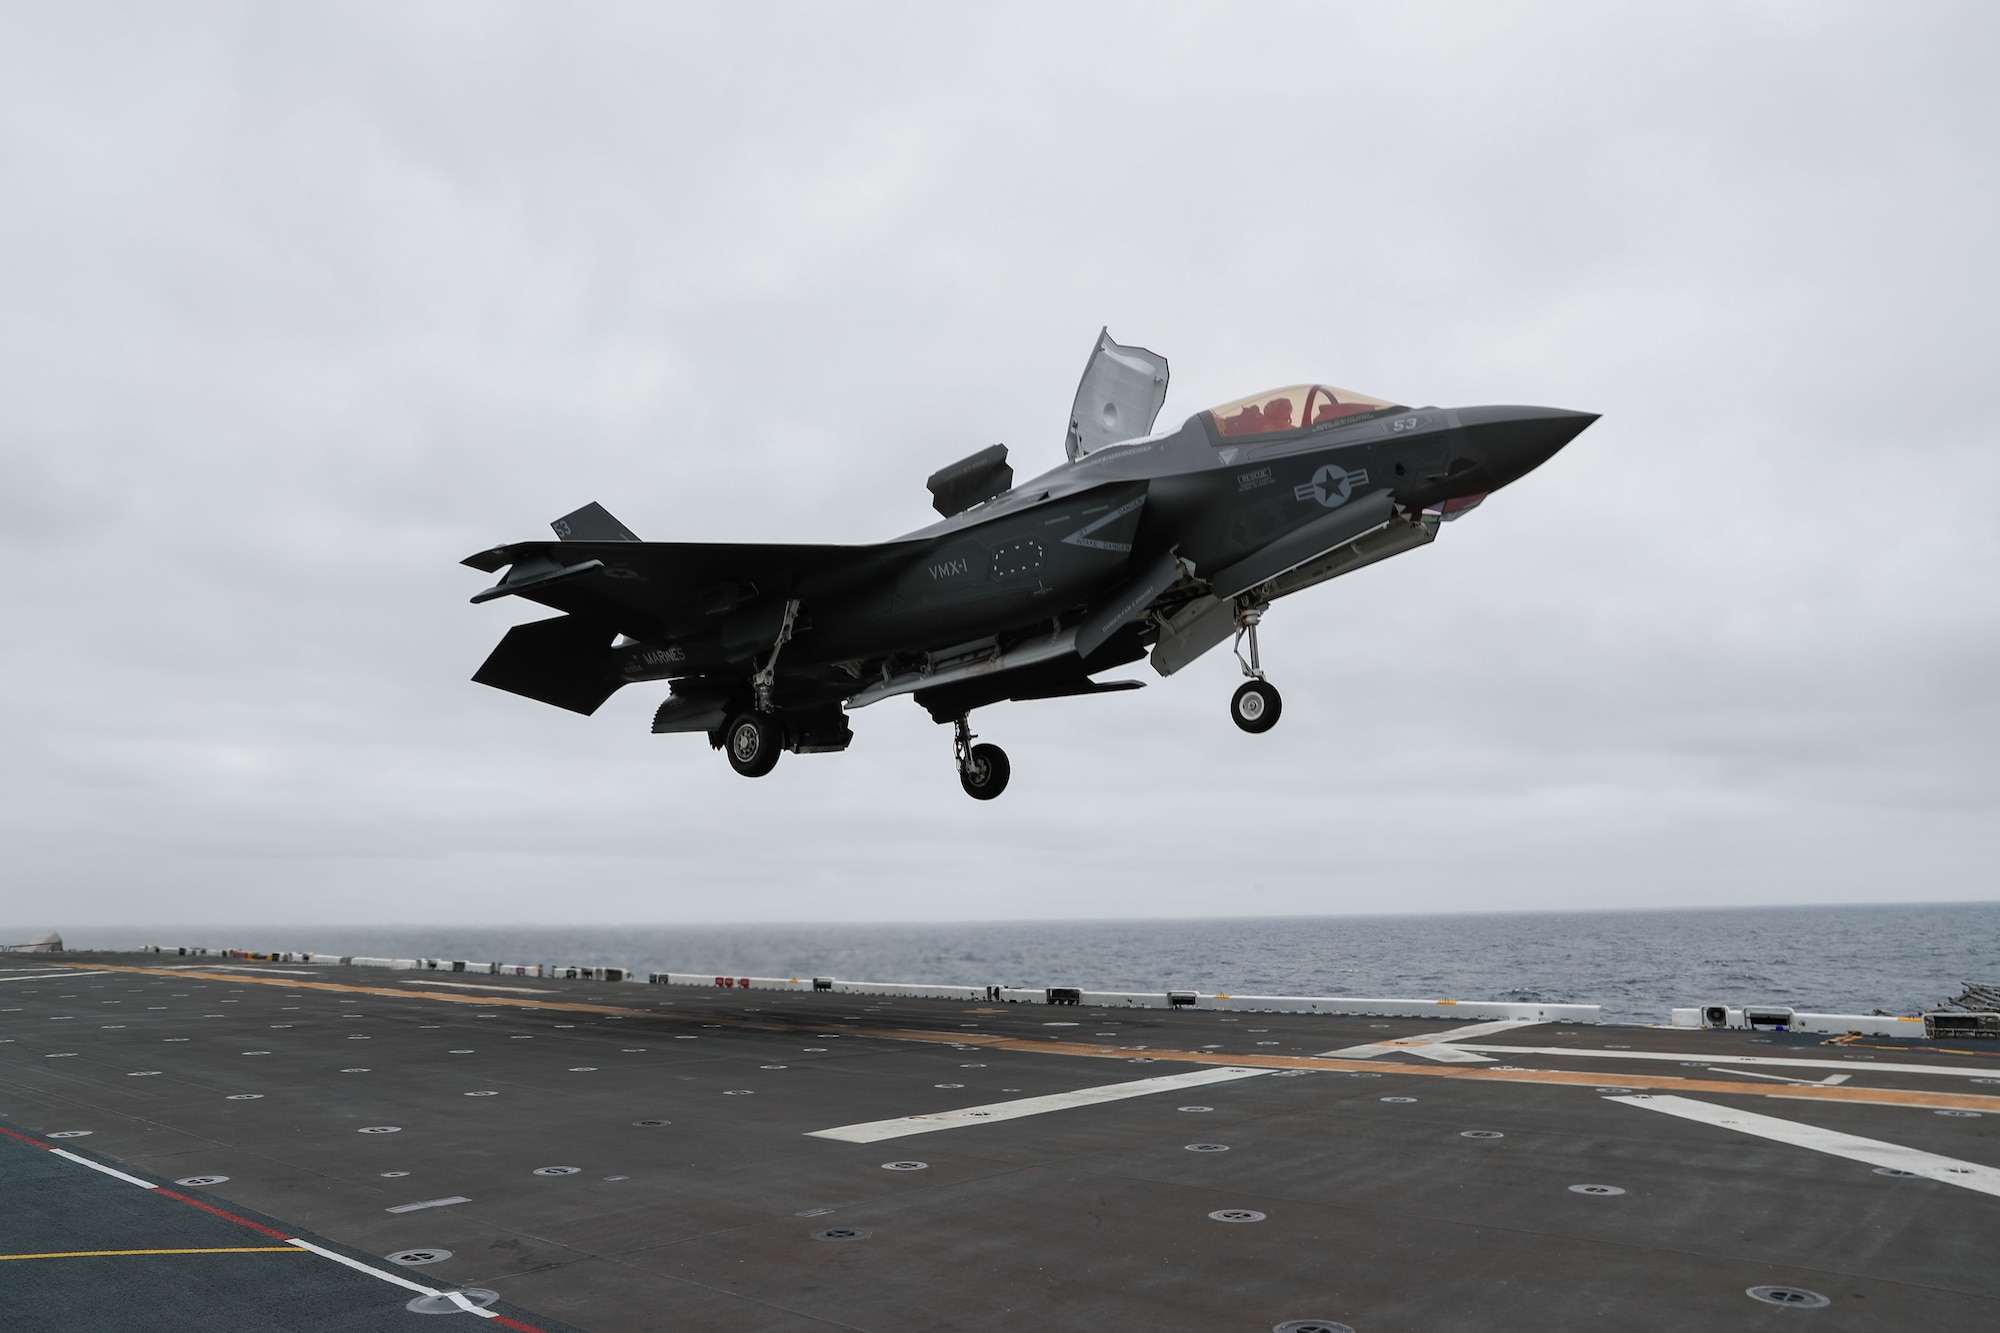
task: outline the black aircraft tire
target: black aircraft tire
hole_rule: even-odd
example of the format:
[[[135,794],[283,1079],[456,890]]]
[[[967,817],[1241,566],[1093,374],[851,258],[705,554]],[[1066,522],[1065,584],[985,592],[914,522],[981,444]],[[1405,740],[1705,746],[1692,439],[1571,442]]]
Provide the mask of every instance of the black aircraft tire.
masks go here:
[[[752,778],[766,775],[774,769],[782,751],[782,737],[776,719],[769,714],[757,712],[746,712],[733,719],[726,730],[724,748],[731,766],[738,774]]]
[[[970,754],[970,766],[960,772],[961,785],[966,794],[978,800],[990,800],[996,798],[1006,789],[1011,773],[1011,765],[1005,753],[1000,747],[990,744],[980,744],[973,747]]]
[[[1265,680],[1252,680],[1244,683],[1233,695],[1230,712],[1232,719],[1241,730],[1253,734],[1268,732],[1278,722],[1282,709],[1282,702],[1278,691]]]

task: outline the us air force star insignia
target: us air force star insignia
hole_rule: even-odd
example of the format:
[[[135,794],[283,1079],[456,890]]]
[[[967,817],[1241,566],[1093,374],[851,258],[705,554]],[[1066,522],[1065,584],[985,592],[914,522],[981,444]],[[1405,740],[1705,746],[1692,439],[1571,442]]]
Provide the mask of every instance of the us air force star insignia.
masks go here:
[[[1346,470],[1334,464],[1326,464],[1317,469],[1311,482],[1295,487],[1295,498],[1302,501],[1311,499],[1328,508],[1338,507],[1349,499],[1354,488],[1368,484],[1368,475],[1365,469]]]

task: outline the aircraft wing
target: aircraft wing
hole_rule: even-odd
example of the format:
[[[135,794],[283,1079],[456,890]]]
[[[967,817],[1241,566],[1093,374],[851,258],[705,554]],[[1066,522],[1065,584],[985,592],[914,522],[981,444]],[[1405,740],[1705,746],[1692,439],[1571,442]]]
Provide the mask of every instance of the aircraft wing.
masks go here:
[[[783,544],[568,540],[513,543],[469,556],[461,563],[486,572],[508,571],[500,581],[471,598],[476,603],[512,595],[578,616],[635,638],[671,637],[699,629],[739,606],[772,595],[813,598],[878,575],[904,554],[901,543],[854,546]]]

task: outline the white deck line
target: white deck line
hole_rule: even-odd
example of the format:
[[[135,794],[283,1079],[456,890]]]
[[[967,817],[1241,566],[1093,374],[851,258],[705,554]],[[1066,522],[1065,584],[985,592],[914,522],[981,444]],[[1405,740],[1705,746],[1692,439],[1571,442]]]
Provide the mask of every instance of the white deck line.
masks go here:
[[[1889,1169],[1908,1171],[1918,1176],[2000,1197],[2000,1170],[1899,1145],[1724,1106],[1671,1095],[1625,1095],[1606,1099]]]
[[[430,1297],[444,1296],[468,1312],[489,1319],[497,1318],[496,1313],[480,1308],[453,1291],[429,1287],[360,1262],[296,1237],[286,1238],[286,1243],[379,1279]],[[48,1149],[54,1155],[147,1190],[160,1189],[157,1185],[60,1148]]]
[[[1843,1073],[1885,1072],[1942,1075],[1971,1078],[2000,1078],[2000,1059],[1986,1067],[1964,1067],[1877,1061],[1851,1062],[1817,1058],[1727,1055],[1704,1052],[1668,1052],[1613,1050],[1578,1047],[1528,1047],[1488,1044],[1469,1044],[1463,1049],[1508,1056],[1538,1055],[1667,1062],[1698,1062],[1714,1065],[1735,1065],[1804,1068]]]
[[[396,1274],[384,1271],[298,1238],[288,1238],[287,1243],[371,1276],[426,1296],[437,1297],[448,1293],[436,1288],[424,1285]],[[491,1313],[475,1309],[471,1311],[487,1318],[496,1317]]]
[[[1489,1035],[1540,1024],[1543,1020],[1510,1018],[1471,1024],[1444,1030],[1349,1047],[1320,1053],[1322,1057],[1366,1059],[1389,1054],[1406,1053],[1441,1062],[1458,1063],[1490,1063],[1492,1057],[1477,1053],[1479,1048],[1469,1047],[1459,1048],[1450,1044],[1466,1038]]]
[[[157,1185],[60,1148],[49,1149],[53,1154],[127,1183],[149,1190],[158,1189]]]
[[[1021,1118],[1056,1111],[1277,1073],[1274,1069],[1222,1067],[1081,1089],[1071,1092],[1039,1096],[930,1114],[861,1123],[808,1132],[808,1136],[857,1143],[870,1143],[912,1135]]]

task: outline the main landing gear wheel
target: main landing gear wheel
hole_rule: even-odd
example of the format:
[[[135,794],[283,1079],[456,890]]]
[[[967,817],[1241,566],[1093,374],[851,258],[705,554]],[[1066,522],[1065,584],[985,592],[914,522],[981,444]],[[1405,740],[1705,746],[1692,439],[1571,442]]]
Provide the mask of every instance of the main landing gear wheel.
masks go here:
[[[972,744],[975,738],[969,727],[969,716],[961,715],[955,720],[954,751],[963,790],[974,799],[991,800],[1000,795],[1007,785],[1012,770],[1004,750],[992,744]]]
[[[1005,790],[1011,774],[1011,765],[1004,751],[996,745],[982,743],[971,748],[968,762],[959,770],[962,789],[971,797],[981,800],[993,800]]]
[[[1231,716],[1236,725],[1246,733],[1260,734],[1269,730],[1279,721],[1282,705],[1281,697],[1275,687],[1262,679],[1253,679],[1242,684],[1232,697]]]
[[[782,751],[782,737],[776,720],[771,714],[759,712],[745,712],[731,721],[726,731],[724,748],[731,766],[738,774],[748,777],[761,777],[773,771]]]

